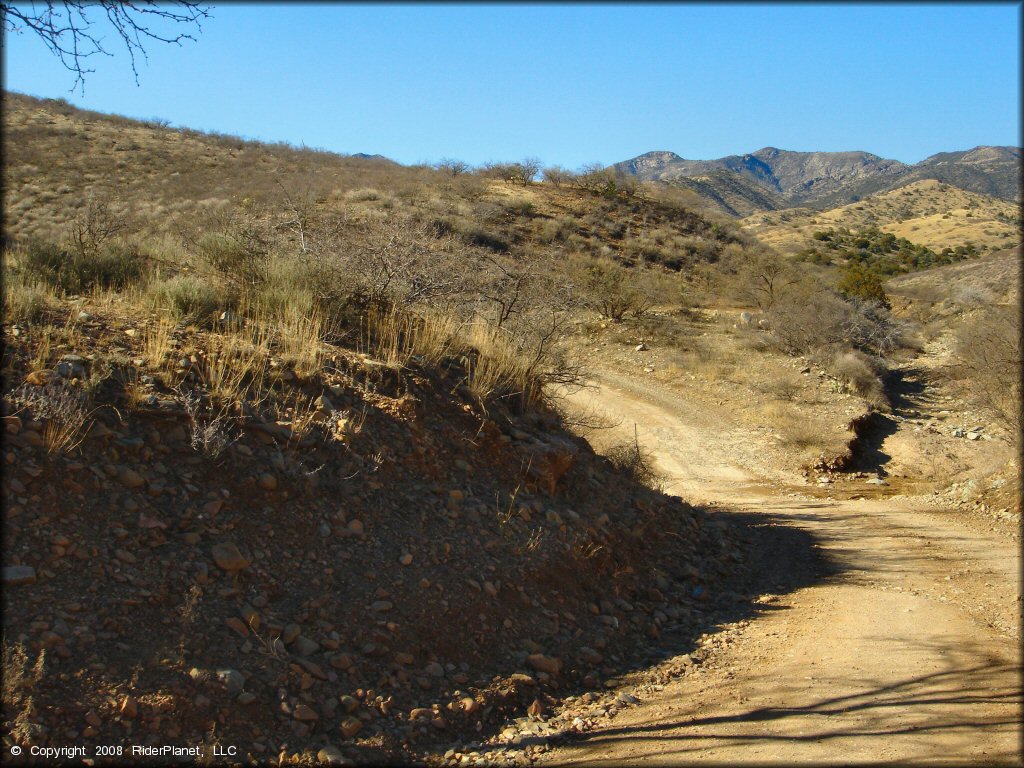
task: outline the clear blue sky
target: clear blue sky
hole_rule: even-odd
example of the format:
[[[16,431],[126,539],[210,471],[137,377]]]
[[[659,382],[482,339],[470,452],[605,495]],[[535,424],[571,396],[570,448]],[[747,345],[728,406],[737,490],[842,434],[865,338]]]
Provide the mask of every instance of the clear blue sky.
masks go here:
[[[126,56],[109,33],[107,41],[117,57],[94,57],[83,95],[69,92],[75,78],[30,35],[6,34],[5,88],[42,97],[62,97],[85,108],[143,118],[162,117],[177,125],[347,152],[381,153],[405,164],[454,157],[473,163],[536,156],[546,163],[575,168],[586,162],[612,163],[651,150],[670,150],[688,158],[704,159],[753,151],[767,145],[799,151],[863,150],[911,163],[936,152],[1020,143],[1020,6],[1009,4],[816,5],[469,5],[231,4],[215,7],[196,42],[179,47],[151,44],[136,87]]]

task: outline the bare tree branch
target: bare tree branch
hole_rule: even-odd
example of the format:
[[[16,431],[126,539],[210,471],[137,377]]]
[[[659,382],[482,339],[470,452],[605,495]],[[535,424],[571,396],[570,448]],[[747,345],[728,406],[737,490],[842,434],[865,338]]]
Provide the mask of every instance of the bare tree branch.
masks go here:
[[[95,26],[97,18],[103,17],[121,39],[129,55],[132,72],[138,85],[137,55],[147,60],[146,43],[154,42],[181,45],[184,40],[196,40],[191,33],[179,31],[182,26],[201,31],[201,22],[210,17],[208,6],[201,3],[184,0],[169,2],[143,0],[132,2],[73,0],[33,2],[26,3],[0,3],[5,30],[19,34],[30,32],[38,36],[46,46],[75,77],[72,91],[80,87],[84,94],[85,75],[96,71],[86,66],[86,59],[97,54],[113,56],[104,46],[102,31]]]

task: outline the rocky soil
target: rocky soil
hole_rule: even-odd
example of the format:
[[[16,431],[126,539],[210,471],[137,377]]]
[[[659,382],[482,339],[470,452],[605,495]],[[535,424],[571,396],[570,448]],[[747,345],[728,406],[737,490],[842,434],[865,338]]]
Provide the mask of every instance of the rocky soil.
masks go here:
[[[742,560],[735,529],[717,514],[640,485],[562,428],[554,412],[516,414],[496,404],[486,415],[456,394],[458,360],[441,372],[395,370],[341,350],[315,379],[282,369],[272,390],[278,399],[300,390],[317,399],[317,418],[310,427],[241,413],[226,422],[227,447],[218,456],[199,439],[210,423],[191,418],[172,387],[145,372],[141,346],[146,324],[92,310],[82,318],[76,343],[52,370],[32,371],[26,336],[7,326],[4,416],[4,744],[10,746],[115,745],[200,745],[205,756],[233,746],[244,761],[396,762],[451,757],[504,732],[511,717],[534,723],[564,697],[599,704],[614,681],[643,667],[677,640],[705,630],[708,594],[734,600],[718,586]],[[96,390],[98,400],[80,446],[55,450],[56,402],[69,398],[110,359],[123,360],[144,384],[140,402],[126,402],[123,370],[111,369]],[[522,762],[535,750],[526,742],[502,758]],[[188,383],[189,359],[176,372]],[[178,328],[174,344],[192,331]]]

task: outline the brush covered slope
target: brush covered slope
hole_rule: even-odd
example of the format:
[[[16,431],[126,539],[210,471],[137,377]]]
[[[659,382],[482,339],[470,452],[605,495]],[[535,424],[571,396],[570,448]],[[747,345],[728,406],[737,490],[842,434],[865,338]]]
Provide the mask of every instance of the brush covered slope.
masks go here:
[[[936,180],[924,180],[872,196],[856,202],[826,211],[794,209],[753,214],[741,220],[744,229],[761,241],[785,253],[795,253],[815,244],[815,233],[835,229],[846,229],[854,233],[871,229],[891,234],[937,252],[971,245],[979,252],[999,250],[1017,245],[1020,239],[1020,212],[1017,206],[1003,200],[962,190]]]
[[[4,737],[9,744],[165,744],[238,745],[240,759],[396,761],[424,759],[443,745],[485,739],[512,715],[545,710],[557,700],[637,667],[642,644],[674,632],[692,633],[703,620],[701,600],[736,567],[728,527],[706,525],[707,513],[641,483],[635,468],[597,455],[563,423],[544,388],[581,380],[562,339],[566,318],[593,305],[628,311],[633,280],[665,280],[689,260],[703,260],[742,240],[741,233],[667,200],[507,182],[176,131],[17,96],[4,113],[7,162],[3,385],[4,471]]]
[[[5,679],[13,685],[5,698],[5,729],[41,745],[58,745],[73,737],[87,743],[245,743],[252,759],[265,760],[287,744],[295,753],[340,744],[351,757],[394,759],[417,745],[473,734],[539,699],[581,686],[598,686],[627,659],[636,635],[657,635],[667,621],[686,620],[689,592],[717,578],[724,539],[702,527],[702,512],[638,484],[559,428],[557,416],[540,410],[519,418],[492,407],[489,418],[447,392],[459,382],[457,361],[448,375],[390,368],[341,352],[316,375],[300,379],[283,367],[273,397],[316,396],[317,409],[304,429],[296,420],[232,416],[217,424],[189,415],[159,374],[150,375],[143,406],[127,409],[117,371],[106,382],[77,451],[55,440],[55,430],[78,399],[79,387],[112,353],[142,360],[147,322],[90,308],[49,375],[29,371],[25,336],[7,337],[7,382],[24,380],[5,417]],[[173,357],[205,341],[174,330],[168,343]],[[204,355],[190,355],[170,376],[197,379]],[[218,428],[226,435],[222,451],[214,448]]]

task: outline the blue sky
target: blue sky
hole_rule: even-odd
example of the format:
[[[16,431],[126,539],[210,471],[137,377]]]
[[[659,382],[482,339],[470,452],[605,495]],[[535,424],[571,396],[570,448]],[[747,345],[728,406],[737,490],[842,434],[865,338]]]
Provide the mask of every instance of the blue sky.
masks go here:
[[[473,164],[533,156],[574,169],[587,162],[613,163],[650,150],[670,150],[697,160],[753,151],[767,145],[799,151],[861,150],[912,163],[936,152],[1020,142],[1019,4],[922,5],[850,4],[464,5],[240,4],[215,5],[196,42],[177,47],[151,44],[136,85],[126,56],[107,35],[114,58],[96,57],[83,94],[68,92],[75,80],[32,36],[5,35],[5,88],[44,97],[64,97],[77,106],[141,118],[162,117],[177,125],[347,152],[380,153],[407,164],[455,156]]]

